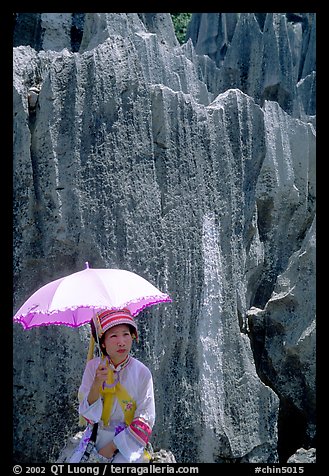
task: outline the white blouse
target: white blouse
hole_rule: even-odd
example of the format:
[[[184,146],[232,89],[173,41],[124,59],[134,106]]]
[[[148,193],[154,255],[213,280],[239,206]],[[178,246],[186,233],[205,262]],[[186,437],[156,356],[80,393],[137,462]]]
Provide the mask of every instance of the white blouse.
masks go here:
[[[108,426],[104,426],[101,418],[103,407],[103,401],[102,397],[90,405],[87,400],[89,392],[94,380],[96,370],[100,363],[100,357],[96,357],[88,362],[85,369],[79,391],[80,398],[79,413],[89,421],[94,422],[99,422],[99,425],[96,442],[96,449],[99,450],[112,440],[115,444],[119,451],[115,456],[113,463],[122,463],[145,462],[143,455],[145,446],[138,439],[134,437],[132,432],[125,429],[124,415],[120,405],[115,397]],[[122,368],[116,367],[115,371],[119,371],[119,381],[124,386],[128,393],[136,401],[136,410],[133,418],[139,417],[146,421],[152,430],[155,420],[155,407],[152,375],[150,371],[142,362],[129,355],[129,362]],[[71,463],[79,461],[84,451],[83,445],[80,445],[80,450],[76,451],[70,460]]]

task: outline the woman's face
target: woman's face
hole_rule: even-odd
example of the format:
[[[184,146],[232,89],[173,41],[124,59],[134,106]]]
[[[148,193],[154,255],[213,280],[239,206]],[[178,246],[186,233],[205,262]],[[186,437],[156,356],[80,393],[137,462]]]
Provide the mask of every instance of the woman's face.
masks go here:
[[[107,353],[114,365],[117,365],[125,360],[131,349],[133,339],[131,334],[129,326],[125,324],[120,324],[113,327],[106,331],[104,341],[104,346]]]

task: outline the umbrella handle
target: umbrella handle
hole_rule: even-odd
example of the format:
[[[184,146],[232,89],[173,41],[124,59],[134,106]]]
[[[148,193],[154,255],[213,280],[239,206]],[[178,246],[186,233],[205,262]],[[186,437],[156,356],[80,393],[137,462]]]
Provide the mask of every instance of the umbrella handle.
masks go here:
[[[103,382],[102,386],[103,390],[106,388],[114,388],[117,384],[119,381],[119,374],[118,372],[115,380],[113,384],[108,384],[105,382]]]
[[[119,378],[120,370],[116,372],[115,373],[115,379],[113,383],[114,384],[107,384],[105,380],[102,385],[103,391],[106,388],[114,388],[117,384],[119,382]],[[109,366],[109,361],[107,357],[106,360],[106,364],[105,364],[108,369]]]

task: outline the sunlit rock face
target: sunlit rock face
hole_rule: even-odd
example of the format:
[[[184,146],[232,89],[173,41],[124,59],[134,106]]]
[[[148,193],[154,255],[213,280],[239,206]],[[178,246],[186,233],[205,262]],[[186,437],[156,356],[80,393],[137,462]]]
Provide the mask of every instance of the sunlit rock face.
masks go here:
[[[157,416],[152,438],[153,448],[172,451],[177,462],[284,462],[300,448],[314,447],[315,425],[315,91],[315,14],[193,14],[186,44],[178,45],[169,14],[115,13],[62,14],[16,14],[14,33],[14,311],[42,284],[82,269],[86,260],[94,268],[118,267],[139,273],[172,297],[173,302],[152,307],[138,315],[140,342],[133,347],[133,354],[149,366],[154,376]],[[66,439],[77,431],[77,391],[86,360],[90,328],[43,327],[26,331],[14,324],[14,457],[21,462],[55,462]]]

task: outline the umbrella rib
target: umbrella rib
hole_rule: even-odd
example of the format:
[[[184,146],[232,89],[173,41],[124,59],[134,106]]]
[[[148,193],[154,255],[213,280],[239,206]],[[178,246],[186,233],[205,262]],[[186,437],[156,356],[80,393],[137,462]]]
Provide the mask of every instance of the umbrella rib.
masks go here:
[[[76,309],[73,309],[73,322],[75,328],[77,325]]]

